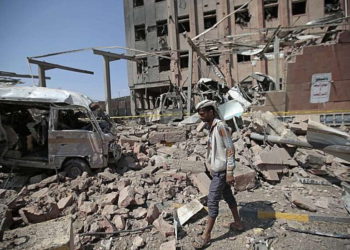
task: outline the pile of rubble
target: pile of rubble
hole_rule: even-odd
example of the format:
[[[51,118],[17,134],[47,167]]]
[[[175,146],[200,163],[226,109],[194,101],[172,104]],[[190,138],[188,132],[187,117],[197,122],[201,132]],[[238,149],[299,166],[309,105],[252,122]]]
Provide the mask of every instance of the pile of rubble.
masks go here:
[[[176,249],[184,238],[189,238],[201,232],[205,216],[195,218],[203,208],[203,195],[207,195],[210,181],[205,172],[206,145],[208,132],[202,123],[182,126],[168,125],[119,125],[119,143],[122,147],[123,156],[116,168],[107,168],[93,176],[89,176],[85,173],[76,179],[71,179],[60,173],[46,178],[41,174],[30,178],[29,185],[25,185],[19,192],[8,189],[0,189],[1,213],[2,222],[0,229],[3,240],[0,244],[0,248],[47,248],[61,246],[73,246],[78,249],[88,246],[117,249],[136,249],[140,248],[155,249]],[[243,117],[243,127],[232,134],[236,151],[235,192],[261,191],[265,186],[278,185],[287,176],[295,178],[299,181],[299,185],[330,185],[349,181],[348,162],[318,150],[298,148],[290,145],[274,144],[267,141],[254,140],[250,137],[253,132],[265,135],[275,135],[299,141],[306,133],[306,123],[302,122],[289,123],[288,127],[269,113],[254,112],[251,116]],[[302,193],[293,192],[285,186],[283,194],[287,196],[289,202],[302,209],[313,212],[318,210]],[[31,235],[31,231],[45,232],[45,228],[51,223],[51,227],[57,227],[55,239],[48,242],[33,242],[18,235]],[[187,237],[178,227],[186,223],[195,225],[191,229],[186,226],[182,229],[190,231]],[[3,187],[7,182],[8,174],[3,173],[0,179]],[[189,209],[180,209],[188,205]],[[36,226],[42,229],[32,229]]]

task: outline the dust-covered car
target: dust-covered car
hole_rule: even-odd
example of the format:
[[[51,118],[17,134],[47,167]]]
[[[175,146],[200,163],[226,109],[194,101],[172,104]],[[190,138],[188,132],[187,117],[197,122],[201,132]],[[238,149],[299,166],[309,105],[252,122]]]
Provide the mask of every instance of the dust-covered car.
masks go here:
[[[15,167],[31,167],[49,169],[63,169],[69,176],[74,178],[85,171],[90,172],[92,168],[102,168],[117,163],[121,156],[121,149],[117,142],[117,136],[114,122],[94,106],[92,101],[85,95],[65,90],[36,87],[1,87],[0,92],[0,165],[8,168]]]

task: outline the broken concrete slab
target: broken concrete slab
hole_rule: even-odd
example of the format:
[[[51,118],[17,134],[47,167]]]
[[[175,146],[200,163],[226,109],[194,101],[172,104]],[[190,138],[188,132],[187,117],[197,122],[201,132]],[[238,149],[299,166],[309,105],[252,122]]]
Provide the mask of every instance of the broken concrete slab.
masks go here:
[[[269,125],[277,134],[284,138],[288,138],[291,139],[296,140],[298,139],[296,135],[290,130],[286,128],[283,122],[279,121],[275,115],[274,115],[269,111],[268,111],[261,114],[261,117],[265,123]]]
[[[182,159],[178,160],[174,160],[172,166],[176,168],[180,171],[186,173],[202,173],[206,171],[206,166],[205,168],[204,162],[197,161],[193,161]]]
[[[265,149],[262,151],[257,155],[255,155],[255,158],[254,165],[257,166],[264,164],[264,165],[268,164],[279,165],[287,165],[293,167],[299,166],[298,165],[298,164],[288,153],[285,148],[280,148],[276,146],[270,149],[272,150]]]
[[[116,205],[107,205],[103,207],[101,214],[105,216],[108,216],[117,214],[118,208],[118,206]]]
[[[208,195],[209,191],[209,187],[211,182],[208,176],[204,173],[200,173],[196,174],[192,174],[190,177],[193,183],[199,190],[203,195]]]
[[[296,122],[288,124],[288,126],[293,133],[297,135],[306,135],[308,126],[307,122],[299,121],[301,122]]]
[[[174,129],[169,129],[169,132],[160,132],[154,131],[150,132],[149,137],[149,142],[150,144],[163,143],[165,142],[170,143],[185,141],[186,139],[186,130],[173,128]]]
[[[120,191],[120,193],[118,201],[118,207],[125,208],[135,203],[135,194],[134,187],[128,186],[124,188]]]
[[[96,203],[91,201],[84,201],[80,207],[79,205],[79,211],[80,211],[88,215],[91,214],[95,213],[97,211],[98,207]]]
[[[61,210],[62,210],[66,208],[71,205],[72,205],[72,204],[74,200],[72,195],[68,195],[68,196],[63,198],[59,200],[57,204],[60,211]]]
[[[191,202],[177,209],[177,215],[179,222],[181,226],[185,224],[188,220],[200,211],[204,206],[197,200],[192,200]]]
[[[134,209],[132,213],[132,216],[136,219],[140,219],[144,218],[147,214],[147,209],[142,207],[137,207],[139,208]]]
[[[313,212],[316,212],[317,210],[317,208],[311,203],[310,199],[308,199],[299,194],[299,193],[295,191],[293,192],[292,193],[290,199],[292,203],[293,203],[300,208]]]
[[[163,218],[160,217],[154,221],[153,224],[155,227],[164,237],[173,236],[175,233],[174,227],[163,219]]]
[[[131,249],[131,250],[135,250],[143,247],[146,243],[142,237],[138,236],[134,237],[136,238],[133,238],[132,242],[133,242]]]
[[[236,163],[236,167],[234,171],[235,182],[234,186],[236,191],[243,191],[252,189],[256,187],[257,183],[257,174],[254,170],[239,163]]]
[[[159,250],[176,250],[176,241],[174,238],[173,240],[165,242],[161,244]]]
[[[164,146],[157,148],[157,154],[158,154],[165,157],[170,156],[171,156],[175,153],[174,152],[178,150],[176,147],[171,147]]]
[[[119,142],[122,146],[125,143],[129,143],[132,147],[134,144],[135,143],[140,143],[141,141],[141,139],[139,137],[127,135],[122,135],[120,138]]]
[[[289,171],[286,165],[276,165],[270,164],[268,165],[259,165],[257,168],[257,169],[263,176],[265,180],[273,182],[279,182],[281,179],[282,175],[287,174]]]
[[[38,223],[57,218],[59,216],[60,212],[60,211],[56,203],[50,203],[45,207],[43,208],[33,205],[23,208],[19,210],[19,213],[24,222],[28,224],[33,223]]]
[[[49,188],[45,187],[47,188],[43,188],[35,192],[31,195],[31,198],[35,199],[39,199],[47,196],[49,192]]]
[[[109,181],[114,181],[118,179],[118,175],[108,172],[101,172],[96,175],[103,180],[107,181],[111,182]]]
[[[124,217],[120,215],[116,215],[114,216],[112,221],[117,229],[121,230],[125,229],[126,222],[124,218],[122,218]]]
[[[149,224],[151,224],[158,218],[161,213],[159,209],[155,203],[152,203],[147,210],[146,220],[147,220]]]
[[[36,224],[30,225],[26,227],[19,228],[5,232],[3,241],[0,244],[0,249],[31,249],[35,250],[50,249],[74,249],[74,237],[72,227],[72,221],[70,216],[66,216],[57,219],[44,222]],[[25,239],[22,241],[15,241],[15,239]]]
[[[103,196],[100,202],[100,203],[102,206],[107,205],[112,205],[116,204],[118,199],[119,193],[117,192],[113,192],[109,193]]]
[[[273,147],[270,151],[268,148],[266,148],[253,158],[255,159],[253,165],[259,172],[263,174],[264,178],[269,181],[280,181],[280,177],[284,174],[288,173],[289,167],[293,167],[298,166],[297,162],[294,160],[292,158],[284,148]]]

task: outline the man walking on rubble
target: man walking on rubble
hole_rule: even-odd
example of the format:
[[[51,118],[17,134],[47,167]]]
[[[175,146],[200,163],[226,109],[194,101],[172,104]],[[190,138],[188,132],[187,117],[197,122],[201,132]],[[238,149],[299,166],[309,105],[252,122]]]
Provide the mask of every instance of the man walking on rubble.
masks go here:
[[[211,177],[211,183],[209,188],[208,201],[208,213],[209,213],[205,230],[202,236],[196,239],[193,245],[196,248],[202,248],[210,243],[212,230],[219,210],[219,202],[223,196],[232,213],[234,220],[234,222],[228,224],[229,229],[243,230],[244,228],[238,213],[237,204],[232,192],[231,187],[234,183],[234,179],[233,172],[235,167],[234,152],[234,146],[226,123],[217,118],[217,107],[215,101],[205,100],[197,104],[196,109],[202,121],[207,123],[209,131],[207,155],[207,161]]]

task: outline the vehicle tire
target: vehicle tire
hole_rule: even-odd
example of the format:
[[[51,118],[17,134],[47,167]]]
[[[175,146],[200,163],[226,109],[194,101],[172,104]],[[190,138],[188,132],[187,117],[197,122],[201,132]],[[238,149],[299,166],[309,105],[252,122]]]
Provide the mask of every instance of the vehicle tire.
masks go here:
[[[68,160],[64,163],[63,169],[66,174],[66,176],[74,179],[75,178],[83,174],[83,172],[87,172],[90,176],[92,173],[92,172],[86,161],[82,159],[76,158]]]

